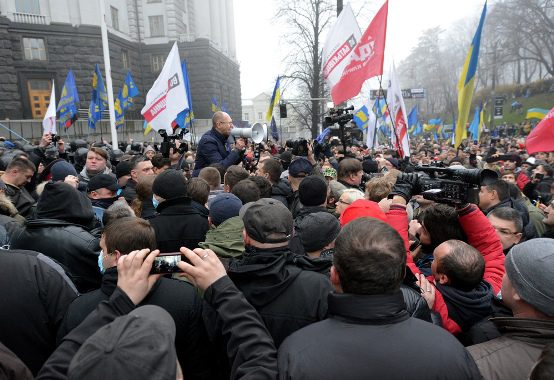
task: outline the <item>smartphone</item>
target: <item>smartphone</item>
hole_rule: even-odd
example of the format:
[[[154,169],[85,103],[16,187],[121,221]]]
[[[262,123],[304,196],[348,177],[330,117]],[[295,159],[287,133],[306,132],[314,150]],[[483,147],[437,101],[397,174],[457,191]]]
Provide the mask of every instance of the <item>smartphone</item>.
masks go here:
[[[151,269],[150,274],[166,274],[182,272],[177,265],[178,262],[182,261],[182,254],[179,252],[174,252],[172,253],[167,253],[159,254],[155,259]]]

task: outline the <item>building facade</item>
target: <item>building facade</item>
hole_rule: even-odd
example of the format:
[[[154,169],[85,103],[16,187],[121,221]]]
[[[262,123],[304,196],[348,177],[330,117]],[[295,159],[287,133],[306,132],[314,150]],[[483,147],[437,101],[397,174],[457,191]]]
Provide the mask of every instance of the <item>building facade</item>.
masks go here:
[[[291,104],[287,104],[287,118],[281,118],[278,104],[273,111],[273,117],[275,118],[277,129],[279,132],[280,140],[283,142],[290,139],[307,138],[307,139],[311,138],[309,130],[302,127],[300,120],[301,119],[296,113],[293,106]],[[244,100],[242,106],[242,119],[249,122],[250,125],[257,123],[266,123],[266,115],[270,102],[271,94],[263,92],[250,100]],[[271,134],[268,122],[268,133]],[[283,103],[287,103],[285,99]]]
[[[157,77],[174,42],[178,42],[181,59],[187,60],[191,93],[195,118],[211,118],[211,100],[213,96],[227,105],[232,116],[238,119],[242,115],[239,66],[236,59],[233,0],[0,0],[0,119],[42,119],[48,106],[52,79],[56,85],[57,101],[69,69],[73,70],[80,100],[79,109],[88,110],[92,92],[91,82],[94,65],[98,63],[105,76],[101,41],[99,1],[104,1],[108,31],[114,98],[118,93],[129,69],[141,94],[134,99],[134,106],[126,112],[126,119],[141,119],[140,113],[146,94]]]

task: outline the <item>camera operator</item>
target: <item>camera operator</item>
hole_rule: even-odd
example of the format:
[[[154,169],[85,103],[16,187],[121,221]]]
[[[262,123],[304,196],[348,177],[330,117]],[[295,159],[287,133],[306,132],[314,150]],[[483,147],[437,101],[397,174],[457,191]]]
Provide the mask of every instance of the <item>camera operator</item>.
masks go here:
[[[197,177],[201,169],[215,163],[220,163],[226,168],[232,165],[238,164],[242,159],[246,145],[243,139],[237,139],[235,142],[235,147],[232,151],[227,141],[233,128],[233,123],[231,118],[226,112],[218,111],[212,116],[212,129],[203,135],[198,144],[194,170],[192,176]]]

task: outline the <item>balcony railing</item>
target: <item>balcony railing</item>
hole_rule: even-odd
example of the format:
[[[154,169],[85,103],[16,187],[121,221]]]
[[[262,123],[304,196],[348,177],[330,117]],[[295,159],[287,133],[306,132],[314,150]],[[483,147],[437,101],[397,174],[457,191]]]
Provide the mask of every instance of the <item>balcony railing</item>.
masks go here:
[[[13,15],[13,21],[18,23],[35,24],[47,25],[47,20],[46,16],[36,14],[22,13],[18,12],[14,12]]]

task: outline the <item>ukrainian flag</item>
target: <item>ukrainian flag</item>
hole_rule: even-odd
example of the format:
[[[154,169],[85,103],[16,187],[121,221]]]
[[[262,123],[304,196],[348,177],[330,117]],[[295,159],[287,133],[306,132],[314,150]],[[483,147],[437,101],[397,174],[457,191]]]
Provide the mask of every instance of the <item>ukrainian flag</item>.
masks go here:
[[[211,109],[213,113],[217,112],[221,110],[218,104],[216,96],[212,96],[212,100]]]
[[[548,114],[549,110],[537,108],[532,108],[527,110],[526,119],[536,118],[537,119],[541,120]]]
[[[462,140],[467,134],[466,124],[468,120],[469,114],[471,107],[472,98],[475,87],[475,76],[478,64],[478,59],[481,35],[486,15],[487,3],[485,2],[477,30],[475,34],[465,61],[458,84],[458,119],[455,134],[455,146],[457,147],[461,144]]]
[[[369,112],[366,106],[362,106],[360,109],[355,112],[353,119],[355,122],[357,127],[362,131],[366,129],[367,127],[368,122],[369,118]]]
[[[280,77],[277,77],[276,83],[273,92],[270,102],[268,110],[266,116],[266,122],[270,122],[273,112],[273,110],[275,106],[279,102],[280,98]]]

